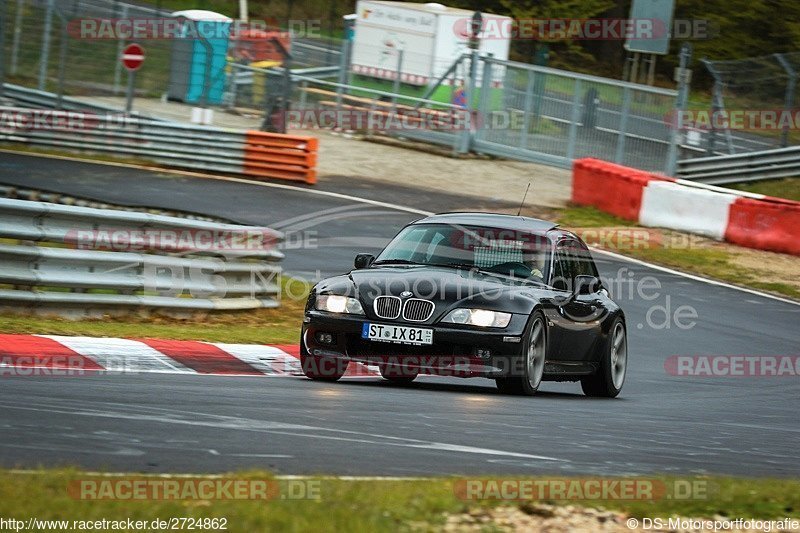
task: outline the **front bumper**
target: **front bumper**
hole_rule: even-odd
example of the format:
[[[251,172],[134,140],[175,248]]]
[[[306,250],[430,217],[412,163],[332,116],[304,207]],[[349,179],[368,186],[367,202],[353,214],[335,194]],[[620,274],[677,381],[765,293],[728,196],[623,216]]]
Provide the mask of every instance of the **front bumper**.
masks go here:
[[[373,320],[364,316],[334,314],[318,311],[306,311],[301,340],[301,351],[306,357],[310,357],[351,361],[382,366],[397,366],[417,370],[423,373],[464,377],[500,377],[512,374],[519,365],[523,351],[523,338],[527,317],[515,315],[508,327],[485,329],[453,325],[408,323],[399,321]],[[419,327],[433,330],[433,345],[415,345],[373,341],[361,337],[364,323]],[[320,342],[319,334],[331,335],[331,342]]]

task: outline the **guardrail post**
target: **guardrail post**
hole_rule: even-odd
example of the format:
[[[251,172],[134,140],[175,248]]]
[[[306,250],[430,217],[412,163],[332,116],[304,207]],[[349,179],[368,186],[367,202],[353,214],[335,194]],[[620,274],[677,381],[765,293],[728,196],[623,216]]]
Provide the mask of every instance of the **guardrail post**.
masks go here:
[[[575,79],[574,86],[574,90],[571,119],[568,136],[568,144],[567,148],[566,159],[571,162],[573,160],[576,149],[576,144],[578,123],[580,119],[581,107],[581,99],[580,95],[582,84],[581,79]]]

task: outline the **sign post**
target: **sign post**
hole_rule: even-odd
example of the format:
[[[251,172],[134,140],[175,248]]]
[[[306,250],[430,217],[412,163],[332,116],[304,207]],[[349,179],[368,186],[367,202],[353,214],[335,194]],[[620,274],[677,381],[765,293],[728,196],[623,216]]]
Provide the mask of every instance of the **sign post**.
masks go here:
[[[135,86],[135,73],[143,64],[145,57],[144,49],[139,45],[134,43],[125,47],[120,58],[123,66],[128,70],[128,82],[126,102],[126,113],[130,114],[132,110],[132,106]]]

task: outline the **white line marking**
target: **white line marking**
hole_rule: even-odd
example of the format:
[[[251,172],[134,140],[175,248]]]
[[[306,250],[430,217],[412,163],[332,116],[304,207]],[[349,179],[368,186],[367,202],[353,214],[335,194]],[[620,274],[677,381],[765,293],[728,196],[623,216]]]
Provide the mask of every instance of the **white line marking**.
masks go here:
[[[56,404],[39,403],[40,407],[0,404],[3,408],[25,411],[59,413],[67,415],[141,421],[174,425],[184,425],[266,433],[293,436],[304,438],[332,440],[360,444],[455,452],[470,454],[514,457],[557,462],[571,462],[566,459],[448,443],[423,440],[316,426],[211,414],[199,412],[181,411],[153,408],[152,411],[161,411],[163,414],[134,412],[128,413],[107,408],[100,410],[78,407],[65,407],[63,402]],[[187,418],[178,418],[184,414]],[[204,416],[206,420],[198,419]]]
[[[690,279],[692,280],[736,290],[762,297],[771,299],[796,306],[800,306],[800,302],[755,290],[700,276],[683,272],[666,267],[653,264],[626,256],[613,252],[591,246],[592,251],[608,255],[614,258],[641,265],[656,270]]]

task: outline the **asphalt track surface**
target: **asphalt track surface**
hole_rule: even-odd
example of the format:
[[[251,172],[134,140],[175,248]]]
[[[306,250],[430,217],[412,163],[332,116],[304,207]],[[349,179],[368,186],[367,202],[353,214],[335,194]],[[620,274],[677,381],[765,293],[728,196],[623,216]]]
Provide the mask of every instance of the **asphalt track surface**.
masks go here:
[[[797,450],[800,379],[796,377],[725,378],[675,377],[664,369],[670,355],[798,355],[800,344],[800,306],[597,254],[602,276],[618,283],[611,289],[627,314],[629,330],[629,365],[625,388],[617,400],[584,398],[577,384],[545,383],[534,398],[500,396],[489,379],[426,378],[407,387],[394,386],[375,378],[322,384],[299,378],[263,378],[142,374],[61,378],[6,378],[0,385],[0,464],[10,467],[69,464],[91,469],[154,472],[216,472],[257,467],[283,474],[311,474],[414,476],[444,474],[646,475],[652,473],[710,473],[758,476],[798,476]],[[332,209],[347,213],[363,211],[365,216],[332,217],[301,229],[336,239],[335,246],[287,251],[287,271],[334,273],[348,268],[354,252],[371,249],[340,238],[365,239],[376,248],[415,214],[367,205],[304,191],[162,176],[142,171],[0,153],[0,182],[64,192],[120,203],[143,203],[159,207],[197,211],[255,224],[286,221]],[[411,196],[419,209],[439,210],[475,206],[473,201],[453,195],[424,195],[400,188],[375,187],[342,178],[341,190],[369,198],[400,203]],[[674,310],[685,305],[697,310],[696,325],[685,330],[664,321],[660,305]],[[660,286],[646,291],[648,301],[628,289],[650,275]]]

